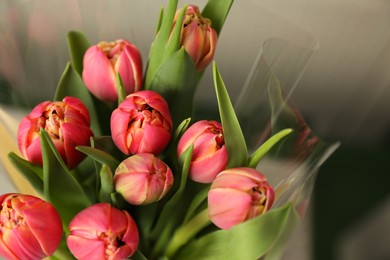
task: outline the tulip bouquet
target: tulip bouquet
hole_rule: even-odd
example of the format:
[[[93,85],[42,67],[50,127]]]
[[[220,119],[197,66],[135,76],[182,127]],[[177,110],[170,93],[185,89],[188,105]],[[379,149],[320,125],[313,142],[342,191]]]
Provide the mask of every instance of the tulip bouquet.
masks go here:
[[[21,156],[10,152],[9,159],[40,195],[39,197],[16,193],[0,195],[0,254],[8,259],[40,259],[50,256],[57,259],[279,259],[288,235],[302,214],[311,185],[306,185],[313,177],[313,170],[323,158],[327,145],[312,134],[299,113],[283,101],[277,78],[271,75],[268,85],[270,102],[274,108],[279,105],[278,117],[271,116],[271,129],[265,125],[259,132],[267,133],[255,149],[248,149],[241,126],[216,63],[211,64],[220,117],[210,120],[196,117],[193,112],[195,92],[205,70],[213,60],[218,37],[234,0],[209,0],[202,12],[193,4],[177,9],[178,0],[170,0],[166,10],[161,12],[154,41],[151,46],[145,72],[143,74],[142,57],[136,46],[124,39],[92,45],[82,33],[73,31],[68,34],[68,45],[71,59],[60,80],[53,100],[40,103],[20,122],[17,139]],[[265,154],[275,162],[291,158],[304,162],[310,174],[288,178],[274,187],[267,181],[267,174],[257,170]]]

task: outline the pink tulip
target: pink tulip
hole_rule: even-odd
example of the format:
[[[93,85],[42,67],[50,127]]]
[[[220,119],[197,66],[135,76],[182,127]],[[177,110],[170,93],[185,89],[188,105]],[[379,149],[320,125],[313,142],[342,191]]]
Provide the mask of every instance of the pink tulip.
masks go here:
[[[74,256],[80,260],[99,260],[106,259],[108,260],[125,259],[133,255],[137,249],[139,241],[138,229],[133,219],[128,212],[117,209],[106,203],[99,203],[91,206],[78,213],[72,220],[69,225],[70,234],[67,238],[67,243],[68,247]]]
[[[148,90],[144,90],[128,95],[126,99],[114,110],[111,116],[111,131],[113,140],[117,147],[125,154],[148,153],[158,154],[163,151],[169,142],[171,135],[172,121],[167,102],[156,92]]]
[[[231,227],[253,218],[267,211],[272,205],[274,198],[274,192],[271,186],[268,184],[265,176],[256,170],[251,168],[231,168],[220,173],[216,178],[212,184],[208,196],[208,206],[210,219],[214,224],[222,229],[230,229]]]
[[[196,182],[207,183],[211,183],[220,172],[225,169],[228,162],[228,156],[224,140],[222,127],[220,123],[213,121],[202,120],[195,123],[186,130],[179,142],[177,152],[179,157],[192,143],[194,146],[189,173],[189,177]]]
[[[213,59],[216,47],[217,41],[217,34],[215,30],[211,27],[211,22],[209,19],[202,17],[198,7],[194,5],[189,5],[187,7],[183,22],[183,28],[181,32],[181,45],[184,46],[187,52],[192,59],[198,71],[204,70],[210,63]],[[176,14],[174,21],[175,25],[180,9]]]
[[[116,80],[116,72],[120,74],[126,93],[129,94],[140,90],[142,86],[142,60],[141,55],[136,46],[125,40],[120,39],[114,42],[99,42],[98,44],[91,47],[85,53],[83,61],[83,71],[82,75],[84,82],[91,93],[101,100],[108,101],[117,101],[118,95]]]
[[[62,238],[62,223],[59,215],[56,210],[51,204],[33,196],[14,193],[11,193],[0,196],[0,254],[7,259],[22,259],[26,260],[33,259],[42,259],[53,254],[56,250]]]
[[[152,154],[143,153],[134,155],[124,160],[118,167],[115,172],[114,183],[116,191],[122,195],[126,201],[133,205],[148,204],[155,202],[163,198],[170,189],[174,181],[171,169],[161,160]]]
[[[19,150],[25,158],[33,164],[42,165],[42,152],[40,143],[39,132],[42,127],[49,135],[61,156],[70,169],[74,168],[85,156],[74,148],[78,145],[90,145],[90,137],[94,135],[89,127],[90,123],[90,118],[87,108],[77,98],[71,97],[66,97],[61,101],[57,101],[53,102],[47,101],[41,103],[34,108],[28,116],[22,119],[18,129],[18,142]]]

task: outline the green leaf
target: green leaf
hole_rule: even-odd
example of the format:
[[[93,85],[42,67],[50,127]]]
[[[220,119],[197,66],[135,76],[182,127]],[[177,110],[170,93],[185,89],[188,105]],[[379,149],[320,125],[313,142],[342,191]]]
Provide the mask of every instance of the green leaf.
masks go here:
[[[209,0],[204,8],[202,12],[202,16],[206,18],[209,18],[212,22],[212,26],[217,33],[219,35],[222,29],[224,23],[227,17],[234,0]]]
[[[124,101],[127,95],[125,88],[123,84],[123,82],[119,73],[118,71],[116,74],[116,80],[118,95],[118,105]]]
[[[158,238],[155,246],[153,252],[156,256],[160,252],[165,249],[165,246],[168,241],[168,239],[171,235],[174,227],[174,225],[178,218],[179,214],[172,214],[178,207],[183,196],[187,182],[188,178],[188,173],[191,161],[193,149],[193,144],[180,156],[179,160],[182,171],[180,182],[180,185],[178,189],[165,205],[158,219],[156,226],[153,230],[151,234],[151,238]]]
[[[99,200],[101,202],[105,202],[110,203],[111,201],[111,194],[114,190],[113,181],[113,174],[109,167],[107,165],[103,164],[100,171],[100,181]]]
[[[132,260],[149,260],[138,250],[136,250],[136,251],[131,257]]]
[[[35,190],[41,194],[43,194],[43,172],[42,168],[36,165],[30,163],[30,162],[23,159],[16,155],[16,154],[12,152],[8,154],[8,157],[10,161],[19,172],[20,173],[26,178]]]
[[[173,259],[211,259],[215,260],[224,259],[258,259],[269,251],[280,239],[284,239],[285,231],[289,230],[297,224],[298,216],[295,210],[291,204],[270,211],[260,216],[248,221],[235,226],[228,230],[220,230],[210,233],[192,241],[176,254]]]
[[[187,210],[186,215],[183,222],[186,223],[192,217],[193,217],[198,208],[206,201],[208,195],[209,189],[210,191],[210,187],[209,184],[206,188],[198,192],[193,199]]]
[[[149,89],[153,90],[161,94],[169,104],[169,107],[173,121],[174,128],[178,125],[185,119],[191,117],[193,106],[193,98],[195,94],[196,86],[196,70],[192,60],[183,47],[169,58],[159,69],[156,73],[149,87]]]
[[[115,158],[111,155],[101,150],[92,147],[86,146],[77,146],[76,149],[81,152],[89,156],[98,162],[102,164],[106,164],[110,168],[113,173],[116,169],[119,164],[119,163],[116,158]]]
[[[40,137],[43,160],[43,170],[44,192],[45,198],[53,204],[59,213],[63,221],[66,226],[77,213],[83,209],[91,205],[92,203],[80,185],[68,169],[47,133],[41,128]]]
[[[62,75],[57,87],[55,95],[54,100],[61,100],[67,96],[71,96],[80,99],[87,108],[89,112],[91,120],[91,128],[96,136],[101,134],[100,126],[99,125],[98,116],[96,112],[94,102],[92,97],[79,74],[75,71],[69,63],[68,63]]]
[[[244,166],[248,165],[247,164],[247,149],[244,137],[230,99],[226,89],[225,85],[219,72],[215,61],[213,64],[213,68],[214,84],[217,97],[220,116],[224,134],[224,139],[229,158],[228,168]]]
[[[284,129],[279,132],[271,137],[262,144],[252,155],[249,159],[249,167],[254,168],[256,168],[261,159],[265,156],[267,152],[271,150],[271,148],[275,145],[282,139],[288,135],[292,133],[293,129]]]
[[[76,71],[79,75],[82,75],[83,65],[83,58],[85,53],[90,46],[91,46],[86,37],[80,32],[74,31],[70,31],[68,34],[67,40],[68,44],[68,48],[71,58],[72,65]]]

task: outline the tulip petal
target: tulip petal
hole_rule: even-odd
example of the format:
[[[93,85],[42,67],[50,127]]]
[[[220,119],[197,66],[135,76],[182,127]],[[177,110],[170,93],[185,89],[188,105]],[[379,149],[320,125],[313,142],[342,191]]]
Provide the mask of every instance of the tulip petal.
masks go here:
[[[217,226],[223,229],[228,229],[246,220],[247,213],[250,208],[252,199],[250,195],[247,193],[239,190],[226,188],[222,189],[217,188],[209,191],[208,196],[209,212],[210,220]]]
[[[115,101],[117,100],[116,79],[116,74],[112,65],[102,50],[101,50],[96,46],[91,46],[87,51],[84,56],[82,77],[88,89],[97,97],[102,100]]]

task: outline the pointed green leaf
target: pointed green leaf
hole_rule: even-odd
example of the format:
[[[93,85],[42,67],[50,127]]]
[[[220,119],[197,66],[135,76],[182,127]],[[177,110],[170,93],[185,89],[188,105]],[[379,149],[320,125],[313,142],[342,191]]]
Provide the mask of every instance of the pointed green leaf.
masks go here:
[[[72,65],[76,71],[79,75],[82,75],[83,65],[83,58],[85,53],[90,46],[90,44],[85,36],[80,32],[74,31],[70,31],[68,34],[67,40],[68,44],[68,48],[71,58]]]
[[[227,17],[234,0],[209,0],[204,8],[202,12],[202,16],[211,20],[212,24],[212,26],[217,33],[219,35],[222,29],[224,23]]]
[[[196,194],[187,210],[186,215],[183,222],[184,223],[188,222],[189,219],[193,217],[198,208],[206,201],[208,195],[209,189],[210,191],[210,187],[209,184],[206,188],[200,191]]]
[[[109,167],[107,165],[103,164],[100,171],[100,181],[99,200],[101,202],[105,202],[110,203],[111,199],[111,194],[114,190],[113,181],[113,174]]]
[[[296,225],[298,220],[298,216],[295,210],[290,203],[285,206],[269,211],[263,215],[233,227],[228,230],[221,230],[210,233],[192,241],[174,256],[173,259],[210,259],[214,260],[225,259],[258,259],[269,251],[279,240],[284,238],[285,232]]]
[[[230,99],[226,89],[225,85],[219,72],[215,61],[213,64],[213,68],[214,84],[217,97],[220,116],[224,134],[224,139],[229,158],[228,168],[244,166],[248,165],[247,164],[247,149],[244,137]]]
[[[292,133],[293,129],[284,129],[279,132],[271,137],[262,144],[252,155],[249,159],[249,167],[254,168],[256,168],[261,159],[265,156],[267,152],[271,150],[271,148],[275,145],[282,139],[288,135]]]
[[[150,89],[160,93],[165,98],[168,103],[173,121],[173,126],[175,127],[185,119],[192,116],[193,102],[193,98],[195,94],[196,86],[196,70],[192,60],[183,47],[169,58],[159,69],[156,73],[150,85]]]
[[[116,80],[118,95],[118,105],[124,101],[127,95],[125,88],[123,84],[123,82],[119,73],[118,71],[116,74]]]
[[[95,135],[100,135],[101,132],[98,120],[98,116],[96,112],[94,103],[93,99],[84,83],[82,79],[72,67],[69,62],[62,75],[57,87],[55,95],[54,100],[61,100],[67,96],[71,96],[80,99],[87,108],[89,112],[91,120],[91,128]]]
[[[160,31],[162,23],[164,16],[164,10],[161,6],[160,13],[160,15],[159,16],[157,25],[155,34],[158,35],[156,34]]]
[[[181,174],[180,185],[178,189],[165,205],[158,219],[156,226],[153,230],[151,234],[151,238],[157,238],[157,240],[153,253],[157,254],[165,249],[166,244],[173,231],[174,226],[178,218],[179,214],[171,214],[177,209],[180,202],[184,193],[187,182],[187,178],[192,156],[193,148],[193,144],[180,156],[179,160],[182,171]]]
[[[132,260],[149,260],[138,250],[136,250],[136,251],[131,257]]]
[[[43,170],[44,190],[44,194],[47,200],[53,204],[61,216],[63,222],[67,225],[76,214],[83,209],[91,205],[91,202],[81,186],[68,169],[47,133],[41,129],[40,136],[43,160]]]
[[[30,163],[30,162],[23,159],[16,155],[16,154],[12,152],[8,154],[8,157],[10,161],[19,172],[20,173],[26,178],[35,190],[41,194],[43,194],[43,172],[42,168],[36,165]]]
[[[92,147],[86,146],[77,146],[76,149],[81,152],[89,156],[98,162],[102,164],[106,164],[110,168],[113,173],[116,169],[119,164],[119,163],[116,158],[115,158],[111,155],[101,150]]]

